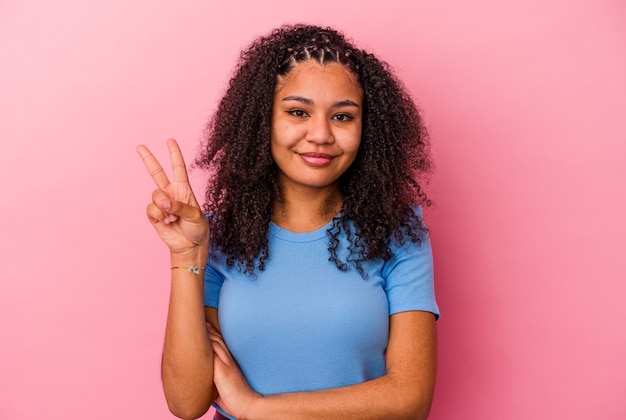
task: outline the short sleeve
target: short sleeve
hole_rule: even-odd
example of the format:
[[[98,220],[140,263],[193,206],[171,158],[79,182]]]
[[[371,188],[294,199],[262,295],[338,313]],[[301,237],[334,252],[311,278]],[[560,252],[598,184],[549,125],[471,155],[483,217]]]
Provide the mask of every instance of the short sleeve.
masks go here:
[[[403,245],[393,248],[394,257],[385,263],[382,274],[385,279],[385,290],[388,299],[390,315],[401,312],[416,310],[432,312],[438,320],[440,313],[435,298],[433,256],[429,237],[426,233],[418,244],[407,240]],[[421,209],[417,208],[416,213],[421,217]]]
[[[210,255],[207,261],[204,277],[204,303],[205,307],[212,307],[216,308],[218,307],[220,291],[224,280],[224,276],[217,267],[219,267],[219,263],[218,259]]]

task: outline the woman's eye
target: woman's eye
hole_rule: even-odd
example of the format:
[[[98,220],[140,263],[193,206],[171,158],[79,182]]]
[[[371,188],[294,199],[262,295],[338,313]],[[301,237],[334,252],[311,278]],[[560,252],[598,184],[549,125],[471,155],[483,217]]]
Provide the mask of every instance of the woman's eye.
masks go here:
[[[296,117],[305,117],[308,115],[304,110],[298,109],[294,109],[296,110],[292,110],[288,111],[288,113]]]
[[[343,121],[341,122],[349,121],[353,119],[353,117],[348,114],[337,114],[332,118],[338,121]]]

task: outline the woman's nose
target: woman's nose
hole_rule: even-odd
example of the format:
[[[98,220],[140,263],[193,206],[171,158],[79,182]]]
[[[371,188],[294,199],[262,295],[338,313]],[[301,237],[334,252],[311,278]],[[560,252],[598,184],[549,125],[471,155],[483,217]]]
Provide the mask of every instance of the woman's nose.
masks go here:
[[[325,116],[320,115],[311,118],[306,140],[308,141],[320,144],[324,144],[333,143],[334,139],[332,133],[330,122]]]

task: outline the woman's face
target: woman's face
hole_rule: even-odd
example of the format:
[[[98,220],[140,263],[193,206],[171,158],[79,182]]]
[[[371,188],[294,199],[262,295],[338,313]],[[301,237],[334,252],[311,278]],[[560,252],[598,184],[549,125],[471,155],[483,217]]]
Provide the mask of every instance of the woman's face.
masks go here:
[[[279,180],[283,188],[313,188],[317,189],[335,185],[336,181],[352,164],[357,154],[360,144],[362,125],[363,93],[355,77],[344,65],[336,63],[321,65],[314,61],[307,61],[297,64],[287,75],[279,77],[274,95],[271,140],[271,153],[279,169]]]

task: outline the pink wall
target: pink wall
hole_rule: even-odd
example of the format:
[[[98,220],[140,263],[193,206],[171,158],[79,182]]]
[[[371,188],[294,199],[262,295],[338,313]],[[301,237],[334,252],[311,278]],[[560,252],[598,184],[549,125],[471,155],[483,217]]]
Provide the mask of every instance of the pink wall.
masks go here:
[[[202,127],[224,86],[239,49],[254,36],[284,22],[306,21],[336,26],[393,64],[420,103],[431,130],[438,170],[429,187],[437,206],[428,210],[437,266],[437,291],[441,309],[439,378],[431,419],[626,419],[626,319],[625,196],[626,168],[626,8],[621,0],[475,1],[385,1],[373,7],[361,1],[245,2],[116,0],[107,2],[6,0],[0,3],[0,176],[2,200],[0,246],[0,419],[170,419],[160,390],[159,363],[169,285],[167,255],[143,215],[152,186],[133,148],[142,141],[164,156],[166,137],[178,138],[189,160],[194,155]],[[195,184],[201,189],[201,174],[195,174]]]

